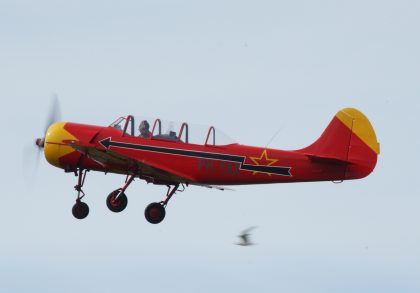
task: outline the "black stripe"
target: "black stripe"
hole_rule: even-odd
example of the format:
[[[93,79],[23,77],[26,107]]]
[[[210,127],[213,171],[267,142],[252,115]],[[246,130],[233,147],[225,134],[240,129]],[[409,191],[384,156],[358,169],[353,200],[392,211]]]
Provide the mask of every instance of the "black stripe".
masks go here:
[[[114,146],[122,148],[136,149],[139,150],[155,152],[193,157],[210,159],[219,160],[229,161],[241,163],[245,158],[241,156],[236,156],[223,154],[211,153],[184,150],[159,147],[150,146],[133,144],[128,143],[116,142],[112,141],[108,144],[111,146]]]
[[[212,153],[196,151],[191,151],[178,149],[150,146],[127,143],[112,141],[110,137],[100,142],[107,150],[111,146],[122,148],[132,149],[153,152],[185,156],[206,159],[226,161],[240,163],[240,169],[249,171],[266,173],[279,175],[286,176],[291,176],[290,171],[291,167],[275,166],[267,166],[253,165],[245,164],[246,157],[242,156],[229,155],[225,154]]]
[[[268,166],[252,165],[244,164],[241,164],[241,169],[249,171],[266,173],[280,175],[287,176],[291,176],[290,171],[291,168],[289,167]]]

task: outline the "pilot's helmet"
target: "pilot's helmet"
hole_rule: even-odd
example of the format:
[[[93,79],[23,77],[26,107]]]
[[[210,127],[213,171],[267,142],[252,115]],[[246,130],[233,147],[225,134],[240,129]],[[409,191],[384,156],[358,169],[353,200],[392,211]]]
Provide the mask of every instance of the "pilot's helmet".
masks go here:
[[[140,123],[139,128],[140,132],[142,130],[149,130],[149,126],[150,127],[148,122],[146,121],[148,120],[144,120]]]

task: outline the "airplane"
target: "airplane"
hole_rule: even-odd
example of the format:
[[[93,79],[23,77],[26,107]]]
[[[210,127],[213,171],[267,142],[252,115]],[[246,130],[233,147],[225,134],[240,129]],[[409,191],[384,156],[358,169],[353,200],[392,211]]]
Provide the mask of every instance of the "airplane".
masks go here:
[[[77,178],[75,189],[77,193],[76,202],[72,209],[73,216],[78,219],[85,219],[89,213],[89,206],[82,200],[85,195],[83,188],[87,172],[94,171],[126,175],[125,183],[107,196],[106,201],[109,210],[116,213],[122,212],[127,206],[126,190],[136,177],[156,185],[166,185],[168,189],[164,200],[149,204],[144,211],[145,219],[152,224],[159,224],[165,217],[167,204],[175,193],[183,191],[190,185],[195,185],[223,190],[232,185],[325,181],[341,182],[345,180],[359,179],[368,176],[375,168],[380,149],[374,129],[366,116],[355,108],[346,108],[337,112],[323,133],[313,144],[301,149],[289,151],[243,145],[236,143],[223,143],[222,134],[212,125],[204,132],[200,142],[192,141],[191,127],[186,123],[182,123],[178,132],[174,131],[173,124],[169,131],[164,131],[163,122],[159,119],[155,120],[150,131],[148,120],[142,120],[138,134],[134,115],[119,118],[108,126],[100,126],[66,122],[52,122],[46,126],[45,137],[36,139],[36,143],[50,164],[63,170],[67,173],[74,173]]]

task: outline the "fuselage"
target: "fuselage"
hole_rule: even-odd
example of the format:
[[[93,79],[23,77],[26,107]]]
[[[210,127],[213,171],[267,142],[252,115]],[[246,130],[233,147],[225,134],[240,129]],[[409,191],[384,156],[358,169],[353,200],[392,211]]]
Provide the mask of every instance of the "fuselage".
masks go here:
[[[128,135],[120,130],[113,127],[105,127],[66,122],[58,122],[49,127],[45,140],[45,156],[49,163],[68,172],[73,172],[79,168],[104,172],[123,174],[136,174],[141,178],[157,184],[170,184],[172,180],[178,180],[184,183],[192,183],[224,185],[317,181],[330,181],[361,178],[367,176],[373,169],[377,154],[373,151],[365,153],[370,164],[360,164],[355,162],[338,160],[329,160],[311,156],[304,150],[286,151],[235,144],[223,145],[202,145],[186,143],[179,139],[170,139],[154,137],[146,138]]]

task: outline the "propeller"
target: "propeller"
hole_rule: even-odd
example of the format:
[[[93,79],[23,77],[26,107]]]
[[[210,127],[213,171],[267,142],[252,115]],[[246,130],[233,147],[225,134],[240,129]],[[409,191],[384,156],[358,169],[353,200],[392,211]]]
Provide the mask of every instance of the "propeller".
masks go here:
[[[52,94],[51,100],[48,113],[43,131],[44,131],[42,137],[36,139],[35,142],[36,148],[34,148],[33,142],[30,144],[26,144],[23,149],[23,165],[24,175],[27,181],[33,181],[29,180],[35,176],[36,170],[38,167],[40,158],[43,151],[45,141],[45,137],[48,129],[50,125],[60,120],[61,118],[60,107],[58,98],[56,94]]]
[[[50,107],[44,129],[44,137],[35,139],[35,143],[38,147],[40,151],[44,146],[45,140],[45,136],[49,127],[49,126],[58,121],[61,120],[61,115],[59,102],[57,94],[53,94],[51,100]]]

